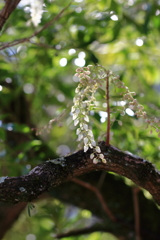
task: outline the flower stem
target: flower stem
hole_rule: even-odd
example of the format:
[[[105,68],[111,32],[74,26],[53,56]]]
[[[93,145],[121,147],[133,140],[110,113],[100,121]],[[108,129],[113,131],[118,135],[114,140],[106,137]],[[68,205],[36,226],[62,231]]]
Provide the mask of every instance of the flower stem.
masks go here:
[[[106,145],[110,145],[110,111],[109,96],[109,72],[106,79],[106,94],[107,108],[108,119],[107,124],[106,141]]]

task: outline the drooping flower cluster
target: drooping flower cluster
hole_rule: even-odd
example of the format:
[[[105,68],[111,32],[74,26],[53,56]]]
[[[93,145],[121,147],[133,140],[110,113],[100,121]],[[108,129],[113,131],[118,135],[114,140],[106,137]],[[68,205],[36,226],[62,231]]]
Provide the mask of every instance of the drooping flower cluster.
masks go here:
[[[160,120],[156,118],[149,118],[144,110],[144,108],[141,104],[140,105],[135,97],[136,93],[129,91],[128,87],[125,86],[123,82],[119,80],[119,77],[114,75],[111,71],[108,71],[101,66],[94,66],[90,65],[83,68],[77,68],[75,76],[79,77],[79,84],[75,91],[76,95],[73,100],[74,104],[71,110],[75,126],[79,125],[78,126],[76,133],[78,137],[77,141],[83,140],[84,146],[84,152],[86,152],[89,148],[93,149],[93,153],[90,156],[91,159],[93,159],[93,163],[98,163],[100,159],[102,162],[106,163],[104,156],[101,152],[101,149],[97,146],[91,129],[89,126],[89,112],[96,107],[96,103],[95,94],[97,89],[101,87],[104,79],[106,80],[106,77],[109,77],[111,83],[115,85],[116,87],[125,89],[124,90],[122,99],[124,102],[128,102],[129,108],[134,110],[135,114],[138,118],[143,118],[148,125],[152,128],[155,128],[160,138]],[[121,106],[123,107],[122,115],[124,115],[126,108],[125,106]],[[118,124],[122,126],[122,121],[118,120]]]
[[[122,81],[120,81],[118,77],[112,77],[111,80],[112,83],[116,85],[116,87],[120,88],[124,88],[125,90],[122,100],[125,101],[127,100],[129,105],[129,108],[133,110],[134,110],[135,114],[138,118],[143,118],[147,124],[147,127],[155,128],[158,135],[160,138],[160,120],[156,118],[153,117],[153,118],[148,117],[146,111],[144,111],[144,107],[140,104],[138,102],[133,96],[137,95],[136,94],[135,92],[130,92],[128,88],[129,87],[126,87]],[[152,128],[150,132],[151,134],[152,132]]]
[[[75,76],[79,77],[79,84],[75,91],[76,95],[73,100],[74,104],[71,110],[75,126],[79,125],[78,130],[77,128],[76,133],[78,137],[77,141],[79,141],[83,140],[84,144],[84,152],[86,152],[89,148],[93,149],[93,153],[90,156],[91,159],[93,159],[93,163],[98,163],[98,162],[100,158],[103,162],[107,162],[104,158],[104,156],[101,152],[100,147],[96,146],[96,142],[95,142],[92,130],[88,127],[89,121],[89,112],[95,108],[96,104],[95,93],[100,86],[101,84],[100,78],[94,73],[94,67],[90,65],[89,66],[82,68],[77,68]],[[103,75],[101,75],[101,79],[103,79]]]

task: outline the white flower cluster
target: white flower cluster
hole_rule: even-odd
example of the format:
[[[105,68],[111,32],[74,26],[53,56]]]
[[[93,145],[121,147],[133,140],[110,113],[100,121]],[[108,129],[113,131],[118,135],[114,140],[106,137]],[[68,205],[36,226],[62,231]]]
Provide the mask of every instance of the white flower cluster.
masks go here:
[[[39,26],[38,25],[41,21],[42,16],[43,12],[43,0],[30,0],[30,10],[31,20],[35,27]]]
[[[92,69],[96,67],[91,65],[88,66],[83,68],[77,68],[75,76],[79,77],[79,84],[75,91],[76,95],[73,100],[74,104],[71,110],[75,126],[79,125],[78,130],[77,128],[76,133],[78,137],[77,141],[81,141],[83,138],[84,146],[84,152],[86,152],[89,148],[93,149],[93,153],[90,156],[91,159],[93,159],[93,163],[97,164],[100,158],[105,164],[107,162],[106,161],[103,154],[102,155],[101,150],[97,145],[96,147],[96,143],[94,139],[93,133],[91,129],[90,130],[88,125],[89,121],[89,111],[93,109],[94,109],[96,100],[94,96],[95,93],[100,86],[101,85],[100,80],[99,78],[95,77],[92,76],[93,72]],[[92,70],[92,75],[91,73]]]
[[[75,74],[79,79],[79,84],[75,91],[76,95],[73,100],[74,104],[71,111],[73,117],[74,125],[77,126],[78,124],[78,129],[75,131],[78,137],[77,141],[83,140],[84,146],[84,152],[86,152],[89,148],[93,149],[93,153],[90,156],[91,159],[93,159],[93,163],[98,163],[100,159],[102,162],[107,163],[102,153],[100,148],[96,144],[93,134],[92,130],[88,127],[89,121],[89,112],[95,108],[96,104],[96,100],[94,96],[97,89],[102,86],[102,80],[106,81],[106,77],[110,77],[110,82],[119,88],[124,88],[124,94],[122,100],[126,102],[127,101],[130,108],[134,110],[137,117],[142,117],[149,126],[155,128],[160,138],[160,120],[156,118],[149,118],[144,110],[144,107],[138,103],[137,99],[133,97],[137,94],[134,92],[130,92],[128,88],[124,84],[122,81],[120,81],[118,76],[114,76],[112,72],[106,70],[101,66],[98,65],[96,66],[89,65],[89,66],[77,69]],[[122,106],[123,108],[122,112],[124,116],[124,114],[126,107]],[[118,125],[122,125],[122,121],[118,121]]]
[[[121,99],[125,101],[128,100],[130,109],[134,110],[135,111],[135,115],[139,118],[143,118],[147,124],[147,129],[150,125],[151,129],[152,127],[155,128],[157,133],[158,133],[158,137],[160,137],[160,120],[156,118],[151,118],[147,117],[147,114],[145,110],[144,112],[144,107],[140,104],[138,102],[133,96],[137,95],[136,94],[135,92],[130,92],[128,88],[129,87],[126,87],[122,81],[120,81],[118,77],[112,77],[111,80],[111,82],[117,86],[119,88],[124,88],[125,90],[125,94],[124,92],[123,99]],[[151,134],[152,132],[152,128],[150,132]]]

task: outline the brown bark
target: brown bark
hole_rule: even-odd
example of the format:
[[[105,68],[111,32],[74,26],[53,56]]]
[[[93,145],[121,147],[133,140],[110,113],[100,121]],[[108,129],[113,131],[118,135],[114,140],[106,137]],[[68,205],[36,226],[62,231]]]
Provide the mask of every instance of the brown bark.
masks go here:
[[[93,163],[89,156],[90,156],[91,150],[86,153],[83,152],[83,150],[77,152],[69,156],[48,161],[35,167],[28,175],[17,177],[9,177],[4,180],[0,185],[0,201],[5,202],[17,203],[20,202],[27,202],[31,201],[37,197],[44,192],[49,190],[58,185],[80,175],[94,171],[102,171],[100,170],[110,171],[126,177],[132,180],[136,184],[141,187],[149,191],[158,204],[160,204],[160,174],[155,168],[152,164],[145,160],[136,156],[123,152],[116,148],[112,146],[106,146],[104,142],[101,142],[100,145],[102,152],[108,162],[105,164],[101,162],[97,164],[93,164]]]
[[[21,0],[5,0],[5,4],[3,8],[0,13],[0,30],[2,30],[2,28],[4,25],[6,21],[9,17],[10,15],[15,9]]]

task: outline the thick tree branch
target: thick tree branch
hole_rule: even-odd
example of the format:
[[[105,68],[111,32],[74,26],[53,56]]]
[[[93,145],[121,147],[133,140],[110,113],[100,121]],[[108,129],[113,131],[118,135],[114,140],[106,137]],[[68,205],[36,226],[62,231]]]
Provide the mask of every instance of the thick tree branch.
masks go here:
[[[9,17],[11,14],[15,9],[21,0],[5,0],[5,4],[3,8],[0,13],[0,30],[2,30],[2,28],[6,21]]]
[[[150,192],[158,204],[160,205],[160,173],[156,170],[152,164],[145,160],[136,156],[123,152],[116,148],[112,146],[106,146],[104,142],[101,142],[99,145],[108,163],[105,164],[101,162],[97,164],[93,164],[93,163],[89,156],[90,156],[91,150],[86,153],[82,150],[75,153],[69,156],[64,157],[53,160],[48,161],[35,167],[28,175],[17,177],[9,177],[5,179],[0,184],[0,201],[5,202],[10,202],[14,203],[23,202],[27,202],[31,201],[44,192],[49,190],[54,187],[64,182],[68,181],[77,176],[93,171],[97,171],[102,170],[111,171],[128,178],[132,180],[136,184],[142,187]]]

